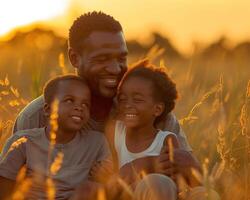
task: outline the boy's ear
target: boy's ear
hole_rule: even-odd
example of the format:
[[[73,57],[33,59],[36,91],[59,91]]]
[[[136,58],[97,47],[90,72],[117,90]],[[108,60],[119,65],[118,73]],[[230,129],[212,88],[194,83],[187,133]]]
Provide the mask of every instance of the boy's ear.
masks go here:
[[[165,104],[163,103],[157,103],[155,106],[155,112],[154,113],[155,117],[157,117],[161,115],[164,111],[165,107]]]
[[[50,116],[50,110],[51,112],[50,105],[47,103],[45,103],[43,107],[44,113],[45,116],[48,117]]]
[[[78,68],[79,68],[80,65],[81,67],[82,61],[81,56],[76,51],[71,48],[69,48],[68,53],[69,59],[73,67]]]

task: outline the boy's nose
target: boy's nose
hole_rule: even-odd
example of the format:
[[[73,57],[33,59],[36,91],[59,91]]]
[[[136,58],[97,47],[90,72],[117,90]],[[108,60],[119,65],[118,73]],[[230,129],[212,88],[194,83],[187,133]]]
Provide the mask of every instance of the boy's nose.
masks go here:
[[[76,110],[83,111],[83,109],[84,109],[82,105],[75,105],[74,108]]]

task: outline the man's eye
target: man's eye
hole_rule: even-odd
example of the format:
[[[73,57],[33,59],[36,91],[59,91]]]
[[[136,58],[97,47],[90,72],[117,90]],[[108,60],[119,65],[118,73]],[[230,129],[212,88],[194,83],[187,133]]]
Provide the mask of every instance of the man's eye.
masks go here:
[[[122,62],[126,62],[127,61],[127,57],[119,57],[119,61]]]
[[[98,57],[94,59],[94,61],[99,62],[103,62],[107,60],[108,58],[105,56],[100,56],[102,57]]]

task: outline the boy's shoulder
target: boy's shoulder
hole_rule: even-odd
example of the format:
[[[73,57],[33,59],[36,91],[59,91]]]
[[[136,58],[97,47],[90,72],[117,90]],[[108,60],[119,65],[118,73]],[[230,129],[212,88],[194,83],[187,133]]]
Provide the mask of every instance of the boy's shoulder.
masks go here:
[[[22,130],[18,131],[8,139],[10,141],[8,142],[13,142],[21,138],[26,138],[30,140],[40,140],[43,135],[45,130],[43,129],[45,128],[32,128],[34,129],[30,129]]]
[[[98,131],[92,130],[81,130],[80,134],[84,140],[90,140],[97,141],[101,141],[106,139],[104,135],[104,133]]]
[[[3,150],[2,148],[2,155],[3,155],[8,152],[9,148],[15,143],[15,145],[19,146],[20,144],[24,144],[25,147],[27,143],[27,141],[31,141],[37,143],[41,143],[41,140],[44,134],[44,128],[33,128],[35,129],[30,129],[18,131],[13,135],[6,140]]]

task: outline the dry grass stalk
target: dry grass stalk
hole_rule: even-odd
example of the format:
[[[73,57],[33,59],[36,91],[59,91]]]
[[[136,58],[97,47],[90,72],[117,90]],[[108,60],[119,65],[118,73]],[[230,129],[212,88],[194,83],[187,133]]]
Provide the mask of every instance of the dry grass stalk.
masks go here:
[[[59,66],[61,70],[63,75],[67,74],[68,72],[68,71],[65,65],[65,61],[64,54],[62,53],[60,53],[59,56],[58,60],[59,58]]]
[[[11,144],[11,145],[7,153],[7,154],[16,148],[23,143],[27,142],[27,138],[26,137],[22,137],[20,138]]]
[[[106,200],[106,196],[105,189],[103,188],[99,188],[97,192],[97,200]]]
[[[46,181],[47,191],[46,189],[48,200],[53,200],[55,199],[56,189],[55,191],[55,186],[53,181],[49,176]]]
[[[122,179],[118,177],[117,180],[118,184],[120,184],[123,189],[132,197],[134,196],[132,195],[134,195],[132,190],[130,186]]]
[[[50,172],[52,175],[56,175],[58,171],[59,171],[62,165],[63,161],[64,154],[61,152],[59,152],[56,157],[54,161],[51,165],[50,168]]]
[[[204,94],[199,102],[194,105],[188,114],[187,117],[182,118],[184,119],[179,120],[179,123],[182,125],[187,122],[192,120],[196,120],[199,118],[195,116],[194,117],[194,112],[207,100],[210,96],[216,93],[221,90],[221,84],[214,86],[211,90]]]
[[[172,138],[168,138],[167,141],[169,152],[169,159],[172,164],[174,161],[174,149],[173,145]]]
[[[30,178],[26,178],[26,173],[27,169],[26,166],[23,166],[19,171],[19,172],[16,179],[16,185],[17,185],[15,190],[12,196],[12,200],[21,200],[26,199],[26,196],[28,192],[29,191],[32,184],[32,179]]]
[[[154,45],[148,52],[146,56],[146,58],[147,58],[152,62],[161,56],[165,51],[165,49],[158,46],[159,45]]]

